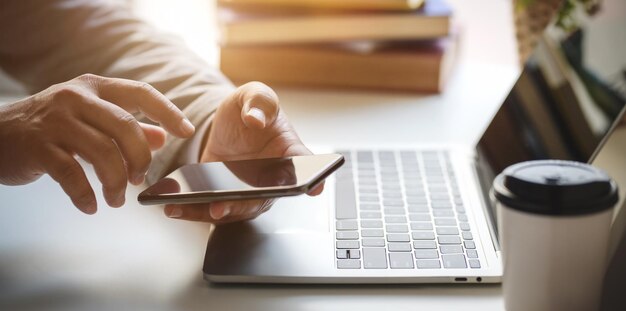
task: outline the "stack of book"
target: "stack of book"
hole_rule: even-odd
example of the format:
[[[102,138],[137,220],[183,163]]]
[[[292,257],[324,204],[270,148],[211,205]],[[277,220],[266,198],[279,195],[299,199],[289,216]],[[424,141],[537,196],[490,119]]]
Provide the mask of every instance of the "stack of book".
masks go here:
[[[257,80],[272,85],[316,86],[331,87],[352,87],[427,92],[441,92],[452,65],[457,39],[450,26],[451,10],[444,0],[219,0],[218,16],[221,28],[221,70],[236,83]]]

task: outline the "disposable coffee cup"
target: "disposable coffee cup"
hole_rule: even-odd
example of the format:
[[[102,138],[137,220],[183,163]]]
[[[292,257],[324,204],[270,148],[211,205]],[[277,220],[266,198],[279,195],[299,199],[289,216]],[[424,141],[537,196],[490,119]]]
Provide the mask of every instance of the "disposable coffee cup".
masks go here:
[[[586,310],[596,310],[600,308],[601,285],[606,267],[610,225],[613,207],[618,200],[617,184],[606,174],[590,165],[569,161],[541,160],[520,163],[509,167],[496,177],[491,194],[496,199],[500,241],[504,265],[503,288],[506,309],[510,311],[525,310]]]

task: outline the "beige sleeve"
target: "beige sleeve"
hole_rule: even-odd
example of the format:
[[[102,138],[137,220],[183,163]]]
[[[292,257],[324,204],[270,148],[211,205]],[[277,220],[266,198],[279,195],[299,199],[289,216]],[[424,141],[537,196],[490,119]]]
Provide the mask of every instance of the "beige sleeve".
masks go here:
[[[168,137],[165,147],[154,154],[152,165],[147,180],[151,183],[177,166],[197,160],[201,140],[205,129],[209,127],[209,117],[222,100],[234,90],[234,86],[216,68],[212,68],[189,50],[177,39],[163,34],[133,16],[128,8],[118,2],[98,0],[7,0],[0,3],[0,67],[23,84],[31,92],[35,93],[53,84],[70,80],[85,73],[144,81],[150,84],[164,94],[178,106],[198,129],[194,138],[185,140]]]

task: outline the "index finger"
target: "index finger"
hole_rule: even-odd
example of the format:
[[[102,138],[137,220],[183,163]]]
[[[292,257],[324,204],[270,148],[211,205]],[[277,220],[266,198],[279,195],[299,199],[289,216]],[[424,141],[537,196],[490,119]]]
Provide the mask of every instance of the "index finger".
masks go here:
[[[170,133],[179,137],[186,138],[193,135],[195,128],[179,108],[174,105],[170,100],[149,84],[144,82],[115,78],[108,78],[98,77],[96,83],[98,93],[99,97],[107,101],[111,102],[132,113],[137,112],[141,112],[149,119],[160,124]]]

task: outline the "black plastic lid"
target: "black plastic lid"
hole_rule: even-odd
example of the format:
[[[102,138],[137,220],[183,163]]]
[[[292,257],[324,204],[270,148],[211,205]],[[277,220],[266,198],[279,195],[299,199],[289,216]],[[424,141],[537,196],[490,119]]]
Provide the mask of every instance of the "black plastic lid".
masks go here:
[[[499,201],[509,207],[526,212],[549,215],[578,215],[589,214],[605,210],[614,206],[618,200],[618,191],[616,183],[604,172],[590,165],[572,161],[550,160],[539,160],[519,163],[511,166],[504,170],[494,181],[492,192]]]

